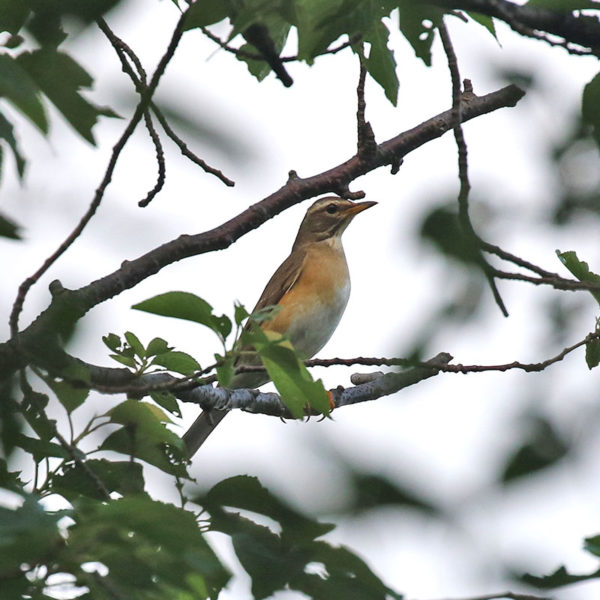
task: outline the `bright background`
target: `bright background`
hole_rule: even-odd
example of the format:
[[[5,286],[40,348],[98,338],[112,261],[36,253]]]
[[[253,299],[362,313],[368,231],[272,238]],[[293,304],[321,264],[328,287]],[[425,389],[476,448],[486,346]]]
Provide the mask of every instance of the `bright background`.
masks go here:
[[[444,374],[384,399],[336,411],[333,421],[283,424],[275,418],[230,414],[194,459],[192,471],[203,489],[230,475],[248,473],[304,511],[340,522],[329,538],[358,552],[387,584],[413,598],[463,597],[518,588],[502,572],[506,563],[544,575],[563,563],[574,572],[593,571],[598,565],[581,548],[583,538],[600,532],[597,373],[588,371],[581,350],[542,374]],[[186,34],[158,89],[158,102],[188,115],[196,126],[174,127],[198,154],[237,182],[230,190],[185,160],[167,140],[167,186],[146,210],[136,207],[156,178],[153,147],[140,127],[123,155],[99,211],[83,235],[29,294],[20,324],[24,328],[49,302],[48,283],[57,277],[66,288],[77,288],[118,268],[123,259],[131,259],[183,233],[200,233],[221,223],[285,184],[290,168],[307,177],[337,165],[355,153],[357,61],[350,51],[317,60],[313,68],[291,63],[294,86],[286,90],[272,75],[259,85],[242,64],[194,30]],[[466,319],[443,324],[432,317],[439,305],[482,284],[477,277],[440,256],[418,233],[428,211],[457,195],[456,151],[451,134],[409,155],[396,176],[383,169],[357,180],[352,186],[380,205],[357,218],[343,237],[354,286],[344,320],[319,357],[406,356],[425,334],[429,356],[445,350],[464,364],[544,360],[593,330],[596,307],[591,295],[561,293],[520,284],[498,283],[511,317],[505,320],[484,287],[482,302],[471,311],[465,294]],[[599,271],[598,220],[582,218],[559,230],[548,216],[556,202],[557,179],[546,149],[565,135],[580,101],[581,89],[597,72],[596,60],[569,56],[565,51],[524,39],[498,24],[499,45],[485,29],[452,19],[448,22],[463,77],[471,78],[476,93],[485,94],[504,85],[497,73],[510,67],[535,74],[536,85],[517,108],[498,111],[466,124],[474,220],[483,237],[552,271],[565,273],[553,251],[574,250]],[[88,362],[114,366],[100,336],[132,330],[146,343],[157,335],[209,365],[219,343],[207,329],[130,310],[132,304],[167,290],[187,290],[206,298],[218,312],[232,313],[235,299],[252,308],[272,272],[287,255],[308,202],[287,211],[226,250],[181,261],[88,313],[70,351]],[[89,204],[125,122],[104,118],[95,129],[97,148],[85,144],[51,107],[53,132],[48,142],[26,124],[19,128],[22,149],[31,160],[24,186],[19,186],[9,160],[0,191],[2,209],[24,225],[25,243],[0,239],[3,274],[0,308],[8,316],[19,283],[36,269],[73,228]],[[438,40],[434,45],[434,68],[426,69],[400,35],[392,33],[401,85],[398,107],[391,106],[376,83],[367,82],[367,115],[380,142],[450,107],[451,95],[447,64]],[[577,453],[554,468],[500,489],[494,485],[507,457],[522,441],[527,413],[547,415],[568,438],[581,440]],[[388,508],[336,519],[351,493],[347,465],[407,484],[440,507],[450,519],[429,518],[415,510]],[[172,4],[134,1],[125,4],[107,18],[115,31],[138,53],[149,73],[160,59],[178,16]],[[113,51],[97,30],[85,31],[68,49],[96,79],[91,99],[129,117],[136,96]],[[223,599],[248,598],[250,584],[222,537],[211,538],[238,574]],[[568,339],[558,339],[545,309],[557,298],[574,317]],[[555,592],[560,600],[583,600],[599,595],[600,583],[588,583]],[[350,373],[368,368],[314,369],[328,387],[349,384]],[[78,410],[81,422],[120,399],[97,397]],[[150,468],[152,492],[158,497],[174,500],[165,477]],[[198,410],[188,406],[183,425],[190,424]],[[8,337],[7,318],[0,327],[1,336]],[[297,598],[298,594],[280,593],[277,598]]]

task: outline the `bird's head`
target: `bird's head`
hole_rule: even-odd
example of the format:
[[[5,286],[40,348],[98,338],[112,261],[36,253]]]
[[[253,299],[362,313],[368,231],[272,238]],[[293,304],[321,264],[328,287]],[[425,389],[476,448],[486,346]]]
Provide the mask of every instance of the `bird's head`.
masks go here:
[[[337,197],[326,197],[318,200],[309,207],[300,227],[294,246],[295,247],[303,244],[322,241],[333,238],[339,238],[352,220],[357,214],[377,204],[373,201],[355,202]]]

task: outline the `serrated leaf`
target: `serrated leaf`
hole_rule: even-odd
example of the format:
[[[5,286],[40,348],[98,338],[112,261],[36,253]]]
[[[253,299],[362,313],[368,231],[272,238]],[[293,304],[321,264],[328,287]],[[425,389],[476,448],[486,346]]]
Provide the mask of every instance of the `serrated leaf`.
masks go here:
[[[399,0],[398,6],[399,12],[400,30],[410,44],[413,48],[417,57],[421,59],[427,66],[431,66],[431,48],[435,35],[436,27],[441,21],[444,11],[438,8],[416,3],[412,0]],[[425,22],[430,22],[426,27]]]
[[[48,123],[44,109],[40,99],[40,88],[27,71],[20,63],[19,58],[24,55],[19,55],[16,60],[8,54],[2,53],[0,57],[0,97],[5,97],[25,116],[45,134],[48,132]]]
[[[231,330],[231,322],[225,315],[217,316],[213,314],[212,306],[203,299],[189,292],[175,291],[158,295],[132,306],[133,309],[159,315],[181,319],[198,323],[208,327],[223,337],[227,337]]]
[[[190,355],[184,352],[178,351],[171,351],[166,353],[160,354],[153,359],[152,364],[162,366],[169,370],[185,375],[190,375],[199,370],[202,370],[200,364]]]
[[[153,356],[171,351],[172,349],[164,339],[156,337],[158,338],[153,338],[146,348],[146,353],[148,357]]]
[[[591,341],[586,344],[586,348],[585,357],[587,365],[590,370],[594,368],[600,364],[600,339],[596,339]]]
[[[378,22],[373,29],[366,34],[365,41],[369,42],[371,46],[369,56],[365,63],[368,72],[381,86],[384,89],[386,96],[395,107],[397,103],[399,84],[396,72],[396,63],[393,53],[387,46],[389,36],[389,32],[384,23]]]
[[[590,271],[587,263],[578,259],[576,252],[572,251],[562,252],[556,250],[557,255],[560,260],[573,275],[580,281],[600,284],[600,275]],[[589,290],[590,292],[600,305],[600,291]]]
[[[136,356],[140,358],[144,358],[146,354],[144,347],[140,341],[134,333],[127,331],[124,335],[126,340],[133,350]]]
[[[598,108],[600,105],[600,72],[584,87],[582,98],[582,116],[583,120],[592,126],[594,138],[600,149],[600,112]]]
[[[150,394],[150,395],[153,400],[163,408],[178,417],[181,417],[181,413],[179,405],[176,398],[172,393],[165,391],[157,391]]]
[[[117,352],[120,347],[122,343],[120,337],[112,332],[107,335],[102,337],[103,342],[108,348],[114,352]]]
[[[81,95],[80,89],[92,87],[93,79],[74,59],[67,54],[50,47],[45,47],[31,52],[24,52],[17,57],[18,65],[26,71],[48,98],[56,107],[75,130],[90,143],[95,144],[92,129],[100,115],[113,117],[117,114],[107,109],[93,105]]]

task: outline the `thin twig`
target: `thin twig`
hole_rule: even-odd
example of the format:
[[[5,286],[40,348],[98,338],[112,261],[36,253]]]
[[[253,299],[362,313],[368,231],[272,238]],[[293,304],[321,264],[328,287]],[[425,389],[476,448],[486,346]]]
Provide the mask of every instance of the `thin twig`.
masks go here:
[[[365,114],[366,107],[365,94],[366,68],[364,62],[364,58],[361,53],[359,57],[360,68],[359,81],[357,87],[357,157],[370,161],[377,150],[377,143],[370,123],[366,121]]]
[[[200,29],[209,39],[217,44],[224,50],[237,56],[237,57],[260,61],[264,61],[264,57],[257,53],[250,52],[230,46],[213,33],[206,27],[200,27]],[[348,39],[347,41],[323,52],[322,54],[335,54],[359,41],[363,36],[360,34],[356,34]],[[281,62],[291,62],[299,60],[298,55],[293,55],[285,57],[279,57]]]
[[[468,150],[461,124],[462,120],[461,81],[457,58],[446,26],[443,20],[438,28],[445,53],[447,57],[448,65],[451,76],[452,88],[452,112],[455,124],[453,130],[458,153],[458,173],[460,185],[458,198],[459,214],[459,219],[466,236],[470,239],[474,246],[479,246],[480,238],[475,232],[470,219],[469,210],[469,194],[471,189],[468,172]],[[504,316],[508,316],[508,312],[496,285],[490,265],[481,257],[479,262],[488,280],[494,299]],[[469,82],[465,79],[465,93],[473,93]]]
[[[499,593],[487,595],[456,599],[454,600],[552,600],[552,598],[548,596],[541,596],[521,593],[509,592],[505,592],[503,593]]]
[[[161,140],[154,127],[149,110],[144,111],[144,120],[146,128],[155,148],[158,170],[158,174],[156,183],[143,200],[138,201],[138,206],[145,207],[153,200],[163,187],[165,182],[166,167],[164,153]]]
[[[20,286],[10,314],[9,323],[12,338],[16,338],[18,331],[18,320],[28,291],[56,261],[73,243],[80,235],[95,213],[111,180],[119,157],[125,145],[140,121],[165,70],[175,51],[183,33],[183,27],[186,14],[185,11],[180,18],[173,33],[167,50],[161,59],[147,88],[143,93],[139,103],[130,121],[114,147],[106,170],[101,182],[88,209],[70,235],[64,240],[53,254],[46,259],[42,265],[34,274],[23,281]]]

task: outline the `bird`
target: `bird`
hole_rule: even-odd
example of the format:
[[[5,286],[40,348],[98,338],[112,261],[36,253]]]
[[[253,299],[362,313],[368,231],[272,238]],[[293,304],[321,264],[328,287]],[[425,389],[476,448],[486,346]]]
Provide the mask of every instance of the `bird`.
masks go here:
[[[355,202],[335,196],[317,199],[308,209],[301,223],[290,254],[275,272],[267,284],[252,313],[274,306],[278,308],[271,319],[261,322],[260,326],[266,332],[273,332],[287,336],[299,357],[303,359],[312,358],[328,341],[337,327],[345,310],[350,294],[350,275],[341,239],[343,233],[356,215],[378,203],[374,201]],[[220,411],[203,411],[183,436],[184,443],[191,458],[228,412]],[[230,389],[255,388],[269,381],[268,375],[264,372],[247,372],[235,374]],[[260,365],[260,358],[254,353],[242,350],[238,365]]]

